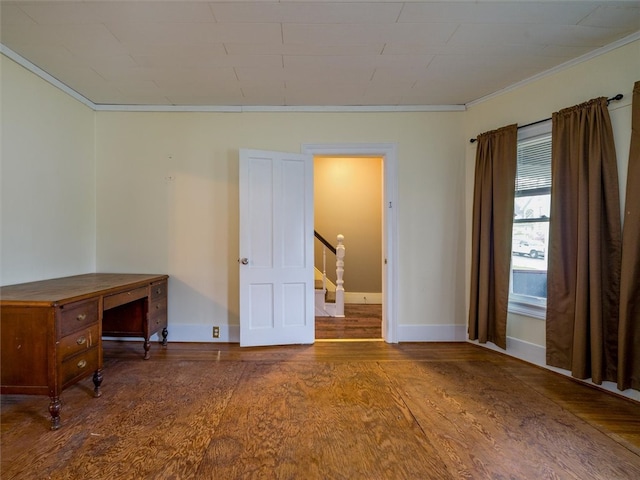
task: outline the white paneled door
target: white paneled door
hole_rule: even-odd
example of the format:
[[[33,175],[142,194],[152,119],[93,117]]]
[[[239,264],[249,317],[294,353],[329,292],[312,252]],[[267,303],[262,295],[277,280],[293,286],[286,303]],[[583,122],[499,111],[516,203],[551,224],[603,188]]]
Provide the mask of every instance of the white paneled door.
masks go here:
[[[297,154],[240,149],[239,185],[240,193],[239,277],[240,281],[240,346],[247,346],[313,343],[315,337],[313,275],[313,157],[309,154]]]

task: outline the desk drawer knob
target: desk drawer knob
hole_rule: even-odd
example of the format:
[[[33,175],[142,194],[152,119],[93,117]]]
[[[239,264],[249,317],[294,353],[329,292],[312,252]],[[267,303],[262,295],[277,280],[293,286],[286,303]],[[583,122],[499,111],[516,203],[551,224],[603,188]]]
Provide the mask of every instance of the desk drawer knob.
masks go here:
[[[160,304],[156,304],[156,308],[157,310],[161,308],[161,305]]]
[[[85,320],[87,315],[83,313],[77,316],[77,320],[79,321],[83,321]]]
[[[157,294],[161,294],[162,292],[162,291],[159,287],[156,291]]]
[[[87,363],[87,361],[83,359],[77,363],[77,367],[80,369],[82,369],[86,367]]]
[[[85,336],[80,336],[76,341],[78,345],[81,345],[85,343],[86,341],[86,340]]]

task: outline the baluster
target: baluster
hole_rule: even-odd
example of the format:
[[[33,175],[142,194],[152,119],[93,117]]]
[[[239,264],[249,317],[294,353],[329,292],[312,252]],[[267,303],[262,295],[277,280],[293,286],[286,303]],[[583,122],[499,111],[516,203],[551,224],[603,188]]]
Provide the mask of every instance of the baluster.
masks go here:
[[[343,279],[344,269],[345,248],[343,243],[344,239],[344,235],[340,234],[337,236],[336,259],[336,285],[335,316],[344,316],[344,283]]]
[[[326,278],[327,280],[326,271],[326,246],[323,246],[322,254],[323,258],[322,261],[323,261],[322,282],[322,289],[326,292],[327,288],[326,287]]]

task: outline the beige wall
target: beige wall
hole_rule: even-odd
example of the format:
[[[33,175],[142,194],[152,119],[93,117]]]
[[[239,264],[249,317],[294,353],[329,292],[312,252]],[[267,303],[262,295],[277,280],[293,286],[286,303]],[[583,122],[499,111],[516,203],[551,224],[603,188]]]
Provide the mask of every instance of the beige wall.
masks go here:
[[[95,269],[95,209],[94,112],[65,93],[34,75],[4,56],[0,55],[1,172],[0,195],[1,220],[0,265],[0,284],[11,284],[88,272]]]
[[[222,325],[222,337],[238,331],[238,148],[300,152],[303,144],[395,143],[398,147],[398,231],[399,261],[398,324],[416,327],[407,329],[410,338],[420,339],[432,334],[420,328],[446,326],[448,334],[455,323],[464,329],[464,305],[459,296],[464,289],[464,189],[464,149],[462,122],[464,113],[156,113],[98,112],[96,149],[97,181],[97,269],[103,271],[134,271],[167,272],[171,277],[169,304],[171,338],[209,340],[212,325]]]
[[[631,94],[634,82],[640,80],[640,40],[632,43],[552,75],[533,82],[471,107],[465,115],[466,159],[466,228],[467,237],[466,244],[470,245],[470,233],[474,167],[476,150],[475,145],[468,142],[468,138],[474,138],[480,133],[513,123],[525,124],[549,117],[556,111],[601,96],[611,97],[618,93],[624,94],[623,101],[611,103],[609,110],[613,127],[618,160],[621,204],[626,190],[626,182],[631,126]],[[512,341],[509,348],[517,352],[518,345],[526,349],[527,345],[537,347],[539,351],[535,354],[544,361],[545,328],[543,320],[517,315],[510,315],[508,319],[508,335]],[[464,297],[468,307],[468,288],[470,247],[466,249],[467,266],[465,275],[466,285]]]
[[[314,224],[317,231],[334,246],[337,242],[336,238],[339,233],[345,236],[345,261],[344,288],[347,293],[382,293],[382,159],[367,157],[331,157],[315,156],[314,161]],[[335,283],[336,276],[335,258],[332,253],[327,252],[327,276]],[[315,263],[322,271],[322,244],[316,241],[315,256]],[[369,296],[369,304],[373,297]]]

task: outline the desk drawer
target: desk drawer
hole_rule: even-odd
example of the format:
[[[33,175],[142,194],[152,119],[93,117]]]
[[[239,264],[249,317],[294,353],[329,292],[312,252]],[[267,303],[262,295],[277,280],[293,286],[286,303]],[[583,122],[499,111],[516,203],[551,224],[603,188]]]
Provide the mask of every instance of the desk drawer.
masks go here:
[[[59,345],[59,358],[63,361],[69,357],[84,350],[87,350],[97,345],[99,338],[99,326],[97,323],[87,328],[76,332],[61,339]]]
[[[60,311],[60,331],[59,338],[64,337],[73,332],[89,326],[93,324],[97,324],[99,316],[98,299],[92,299],[92,300],[74,303],[63,306]]]
[[[139,299],[148,297],[148,286],[143,287],[137,288],[132,290],[104,297],[104,305],[103,309],[108,310],[115,307],[126,304]]]
[[[62,362],[61,367],[61,376],[63,388],[76,381],[87,376],[97,370],[98,366],[99,351],[97,347],[94,347],[71,357]]]
[[[167,298],[163,297],[155,300],[152,302],[149,308],[149,332],[154,333],[163,328],[167,328]]]
[[[160,298],[167,296],[167,280],[159,282],[152,283],[150,288],[151,290],[151,300],[153,301]]]

